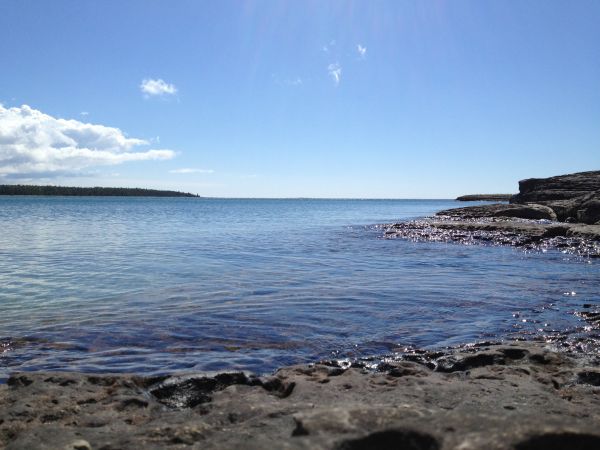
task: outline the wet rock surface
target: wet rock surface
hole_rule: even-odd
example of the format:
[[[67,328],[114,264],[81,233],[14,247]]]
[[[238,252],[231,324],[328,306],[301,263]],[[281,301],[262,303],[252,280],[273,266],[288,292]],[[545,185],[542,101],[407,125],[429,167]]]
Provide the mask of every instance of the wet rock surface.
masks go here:
[[[560,448],[597,449],[600,445],[599,419],[600,367],[599,358],[589,354],[559,352],[544,342],[513,342],[501,344],[481,344],[443,351],[415,351],[391,357],[368,369],[364,364],[333,361],[282,368],[270,377],[253,377],[242,373],[144,378],[130,375],[98,375],[67,373],[16,373],[0,389],[0,446],[9,449],[239,448],[358,449],[517,449]]]
[[[457,216],[442,216],[420,220],[402,222],[383,226],[385,239],[398,238],[416,241],[444,242],[448,243],[452,242],[468,245],[502,245],[511,246],[533,251],[542,251],[555,250],[588,258],[596,258],[600,256],[600,225],[593,225],[560,223],[543,220],[509,219],[501,217],[478,217],[464,216],[457,212]]]
[[[509,204],[499,203],[443,210],[437,213],[435,218],[429,218],[384,226],[386,238],[404,238],[417,241],[452,242],[468,244],[508,245],[533,250],[545,250],[554,249],[586,257],[600,257],[600,171],[592,171],[541,179],[527,179],[519,182],[520,193],[511,197]]]

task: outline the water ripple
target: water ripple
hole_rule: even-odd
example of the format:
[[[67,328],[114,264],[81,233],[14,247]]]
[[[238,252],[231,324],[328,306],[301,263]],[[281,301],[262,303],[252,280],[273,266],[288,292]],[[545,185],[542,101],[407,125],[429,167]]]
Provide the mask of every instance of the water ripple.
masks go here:
[[[242,369],[265,372],[282,365],[326,358],[379,354],[405,347],[431,348],[489,339],[585,332],[585,320],[577,315],[584,305],[599,305],[600,266],[569,258],[559,252],[526,253],[507,248],[468,246],[381,239],[384,230],[371,225],[423,216],[454,205],[449,201],[221,200],[197,199],[1,198],[0,219],[2,224],[0,270],[0,378],[13,370],[64,370],[160,373],[172,371]]]

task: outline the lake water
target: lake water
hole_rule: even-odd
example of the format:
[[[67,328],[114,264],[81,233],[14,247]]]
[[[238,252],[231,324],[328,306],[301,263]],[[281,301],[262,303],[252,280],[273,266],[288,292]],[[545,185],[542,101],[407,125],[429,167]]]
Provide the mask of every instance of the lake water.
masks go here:
[[[584,325],[573,313],[586,304],[600,304],[600,266],[596,260],[587,260],[557,252],[529,253],[514,248],[476,246],[383,239],[383,229],[374,225],[434,214],[437,210],[458,206],[450,200],[260,200],[165,198],[0,197],[0,380],[10,371],[43,369],[152,374],[168,372],[243,369],[265,374],[282,365],[328,358],[386,354],[407,347],[436,347],[577,329]]]

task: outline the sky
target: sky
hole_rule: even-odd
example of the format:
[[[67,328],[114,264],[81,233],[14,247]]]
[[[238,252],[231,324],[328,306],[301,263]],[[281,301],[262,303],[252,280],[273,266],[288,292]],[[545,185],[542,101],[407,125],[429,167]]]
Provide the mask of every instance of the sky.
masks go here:
[[[0,183],[136,187],[180,190],[215,197],[442,198],[472,193],[516,193],[520,179],[600,169],[600,0],[497,0],[233,1],[141,0],[0,0]]]

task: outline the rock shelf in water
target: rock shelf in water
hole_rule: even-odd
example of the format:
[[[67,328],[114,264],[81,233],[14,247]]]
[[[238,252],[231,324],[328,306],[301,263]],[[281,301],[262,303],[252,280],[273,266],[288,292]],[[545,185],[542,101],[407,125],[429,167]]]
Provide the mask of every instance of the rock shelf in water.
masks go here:
[[[552,249],[585,257],[593,258],[600,257],[600,225],[594,225],[559,223],[542,220],[537,220],[458,216],[444,216],[434,218],[396,223],[385,226],[384,238],[401,238],[415,241],[452,242],[468,245],[478,244],[483,245],[503,245],[517,247],[527,250],[543,251]]]
[[[519,182],[520,193],[511,197],[509,203],[491,204],[451,209],[438,212],[434,218],[398,223],[385,226],[385,238],[403,238],[419,241],[454,242],[465,244],[473,244],[510,245],[527,249],[542,250],[554,249],[587,257],[600,257],[600,171],[590,171],[542,179],[528,179]]]

